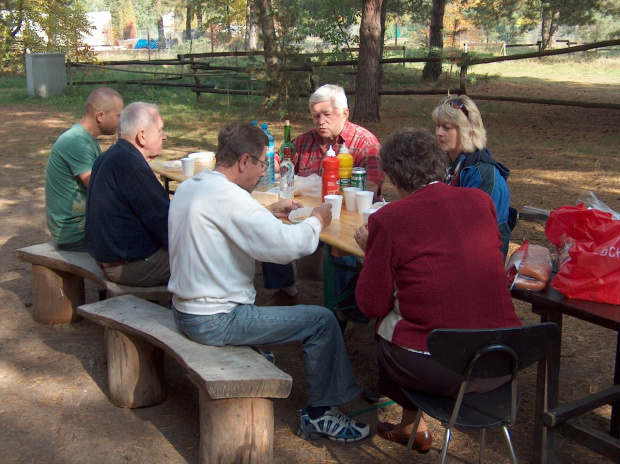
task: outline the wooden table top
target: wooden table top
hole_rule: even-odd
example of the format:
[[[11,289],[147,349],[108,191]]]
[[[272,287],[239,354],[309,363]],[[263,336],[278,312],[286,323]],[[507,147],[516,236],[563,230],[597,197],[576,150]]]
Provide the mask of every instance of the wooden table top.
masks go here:
[[[608,304],[584,300],[566,298],[561,293],[549,286],[542,292],[532,292],[524,290],[511,290],[512,297],[524,301],[531,303],[537,307],[549,311],[554,311],[596,324],[596,325],[620,332],[620,305]]]
[[[331,224],[320,233],[320,241],[329,245],[347,254],[351,254],[360,257],[364,257],[364,253],[360,248],[355,241],[354,236],[357,229],[363,222],[363,216],[356,211],[347,211],[343,204],[340,218],[336,220],[332,220]],[[173,181],[182,182],[188,178],[184,175],[182,171],[176,171],[166,170],[163,166],[163,161],[154,161],[149,163],[153,172],[163,176]],[[312,207],[318,207],[321,203],[321,199],[316,197],[304,196],[296,196],[295,199],[299,201],[305,206]],[[204,166],[197,162],[195,172],[198,173]]]
[[[356,211],[346,211],[344,204],[339,219],[333,220],[327,228],[323,229],[320,235],[320,241],[325,243],[346,253],[364,258],[365,254],[355,242],[354,235],[357,229],[363,222],[363,216]],[[299,201],[305,206],[312,207],[318,207],[321,203],[321,199],[316,197],[302,196],[296,196],[295,199]]]
[[[163,163],[167,161],[161,161],[153,160],[149,164],[153,172],[156,174],[162,175],[170,180],[175,181],[180,183],[189,178],[190,177],[185,176],[182,170],[178,171],[168,170],[164,168]],[[208,169],[213,167],[213,163],[208,164],[202,163],[197,160],[195,166],[195,175],[203,169]]]

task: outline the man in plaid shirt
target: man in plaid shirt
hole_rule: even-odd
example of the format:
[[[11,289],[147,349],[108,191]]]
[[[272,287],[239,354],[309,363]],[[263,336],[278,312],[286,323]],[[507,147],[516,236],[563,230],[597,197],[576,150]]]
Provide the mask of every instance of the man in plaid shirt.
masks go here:
[[[295,174],[305,177],[315,174],[322,175],[322,163],[329,146],[338,154],[344,143],[353,157],[355,167],[363,167],[366,171],[366,189],[375,192],[375,200],[380,200],[384,174],[380,171],[379,160],[380,144],[376,137],[369,130],[348,121],[349,112],[347,98],[343,88],[336,85],[327,84],[320,87],[311,95],[309,102],[314,128],[292,140],[295,150]],[[262,263],[265,289],[279,289],[267,304],[269,306],[287,306],[299,303],[292,264],[286,265],[279,265],[271,263]],[[337,272],[336,292],[340,291],[351,278],[350,273]],[[355,258],[346,256],[344,260],[350,265],[355,265]]]
[[[320,87],[310,97],[309,104],[315,128],[295,138],[293,142],[295,149],[295,173],[300,176],[305,177],[315,174],[322,175],[322,161],[330,145],[337,155],[342,145],[346,145],[354,159],[354,167],[362,167],[366,169],[367,189],[375,192],[377,199],[381,199],[381,188],[384,177],[380,170],[379,163],[380,142],[369,130],[348,121],[349,112],[347,100],[343,87],[328,84]]]

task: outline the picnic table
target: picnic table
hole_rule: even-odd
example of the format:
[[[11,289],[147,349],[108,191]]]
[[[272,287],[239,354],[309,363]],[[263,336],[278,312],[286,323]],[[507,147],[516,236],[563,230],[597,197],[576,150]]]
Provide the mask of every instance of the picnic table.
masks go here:
[[[541,322],[554,322],[560,327],[560,335],[551,347],[546,357],[542,358],[538,363],[534,433],[534,458],[533,462],[551,464],[555,463],[555,441],[556,431],[561,430],[564,437],[620,463],[620,306],[575,299],[569,299],[549,286],[545,291],[537,293],[523,290],[511,290],[512,297],[532,304],[532,311],[541,316]],[[617,336],[614,378],[612,386],[599,392],[591,394],[571,403],[559,405],[559,385],[562,321],[565,315],[615,331]],[[606,404],[612,405],[610,429],[608,435],[578,422],[577,417]]]
[[[334,284],[334,273],[336,266],[334,258],[348,255],[352,255],[363,258],[365,254],[356,243],[354,237],[355,231],[363,222],[363,216],[356,211],[347,211],[343,204],[340,219],[332,221],[329,227],[323,229],[320,235],[320,241],[324,244],[323,260],[324,306],[335,312],[337,303],[349,295],[336,295]],[[182,182],[188,178],[182,171],[174,171],[165,169],[162,162],[153,160],[150,164],[152,170],[162,178],[166,189],[170,194],[170,181]],[[299,201],[305,206],[316,207],[321,204],[321,198],[308,196],[296,196],[295,199]],[[196,163],[195,174],[203,167]]]

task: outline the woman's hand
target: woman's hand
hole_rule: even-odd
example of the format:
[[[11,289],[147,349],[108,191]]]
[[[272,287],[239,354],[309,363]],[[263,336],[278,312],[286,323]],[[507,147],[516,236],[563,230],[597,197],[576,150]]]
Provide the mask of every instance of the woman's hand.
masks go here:
[[[365,251],[367,241],[368,237],[368,225],[366,224],[362,224],[357,230],[354,236],[354,238],[359,247],[364,251]]]

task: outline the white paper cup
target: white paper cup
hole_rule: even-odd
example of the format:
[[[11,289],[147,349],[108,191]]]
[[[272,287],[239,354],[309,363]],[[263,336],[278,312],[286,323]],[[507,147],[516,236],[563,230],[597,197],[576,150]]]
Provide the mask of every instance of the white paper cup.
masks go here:
[[[344,194],[344,198],[345,206],[347,211],[357,211],[357,207],[356,192],[361,191],[361,187],[345,187],[343,190]]]
[[[363,223],[366,224],[368,223],[369,216],[377,211],[377,209],[372,209],[372,208],[370,209],[366,209],[362,211],[363,219]]]
[[[190,177],[194,175],[195,161],[195,160],[196,159],[187,157],[188,158],[182,158],[181,160],[184,174],[186,177]]]
[[[360,191],[356,193],[356,201],[358,213],[361,214],[365,209],[370,209],[373,203],[374,192],[370,191]]]
[[[332,219],[338,219],[340,218],[343,196],[341,195],[325,195],[324,198],[326,203],[333,205],[331,211],[332,213]]]

